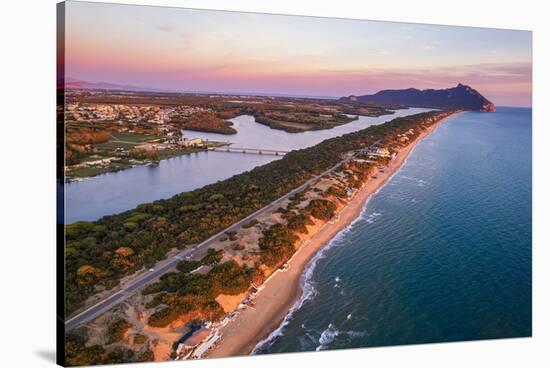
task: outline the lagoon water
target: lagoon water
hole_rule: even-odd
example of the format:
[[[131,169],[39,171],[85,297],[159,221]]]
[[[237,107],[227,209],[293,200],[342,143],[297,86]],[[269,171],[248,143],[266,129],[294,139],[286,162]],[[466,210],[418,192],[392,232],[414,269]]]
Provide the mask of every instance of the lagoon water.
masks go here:
[[[77,182],[65,183],[65,222],[70,223],[80,220],[95,220],[103,216],[117,213],[134,208],[139,204],[170,197],[176,194],[198,188],[227,178],[280,158],[281,156],[216,152],[199,152],[193,154],[162,160],[158,166],[144,166],[113,173],[108,173]],[[185,136],[221,141],[228,140],[238,147],[276,149],[288,151],[312,146],[326,139],[362,129],[375,124],[380,124],[395,118],[426,111],[430,109],[412,108],[395,111],[395,114],[376,117],[361,116],[358,120],[332,129],[299,133],[290,133],[273,129],[255,122],[252,116],[240,116],[232,120],[238,133],[230,136],[218,134],[184,131]]]
[[[256,349],[256,353],[271,353],[484,339],[531,336],[531,225],[531,109],[499,108],[496,113],[464,113],[451,118],[417,146],[399,172],[367,203],[361,216],[327,245],[311,262],[304,276],[304,297],[287,317],[282,327]]]

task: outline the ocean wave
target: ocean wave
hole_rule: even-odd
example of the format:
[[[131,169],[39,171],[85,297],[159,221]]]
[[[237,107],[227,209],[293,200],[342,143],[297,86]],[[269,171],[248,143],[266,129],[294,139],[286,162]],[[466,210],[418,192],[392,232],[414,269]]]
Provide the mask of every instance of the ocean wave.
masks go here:
[[[338,328],[337,330],[334,325],[330,324],[329,324],[327,328],[322,332],[320,337],[319,340],[319,346],[317,346],[316,351],[318,351],[326,349],[334,340],[339,334]]]
[[[361,331],[357,331],[349,330],[351,331],[346,331],[343,333],[349,336],[349,337],[353,339],[354,338],[361,338],[369,335],[365,332]]]
[[[362,337],[368,336],[368,332],[351,330],[344,331],[340,331],[335,325],[331,323],[321,334],[318,341],[319,345],[317,346],[315,350],[318,351],[327,349],[334,341],[338,336],[346,337],[349,339],[364,338]]]
[[[311,350],[311,347],[317,345],[317,340],[311,333],[307,332],[303,335],[297,336],[298,341],[300,346],[300,350],[303,351]]]
[[[382,214],[378,212],[374,212],[370,214],[363,220],[369,224],[370,224],[374,223],[375,219],[381,215]]]
[[[412,181],[416,181],[418,179],[405,175],[406,174],[402,174],[398,177],[401,179]]]

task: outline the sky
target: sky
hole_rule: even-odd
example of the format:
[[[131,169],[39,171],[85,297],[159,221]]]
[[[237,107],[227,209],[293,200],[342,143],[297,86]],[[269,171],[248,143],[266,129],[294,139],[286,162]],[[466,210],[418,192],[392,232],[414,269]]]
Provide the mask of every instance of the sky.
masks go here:
[[[374,93],[383,89],[410,88],[448,88],[460,83],[470,85],[498,106],[531,106],[532,60],[532,33],[524,31],[325,18],[277,15],[79,2],[69,1],[66,6],[65,43],[65,76],[82,81],[111,83],[172,91],[277,94],[339,97]]]

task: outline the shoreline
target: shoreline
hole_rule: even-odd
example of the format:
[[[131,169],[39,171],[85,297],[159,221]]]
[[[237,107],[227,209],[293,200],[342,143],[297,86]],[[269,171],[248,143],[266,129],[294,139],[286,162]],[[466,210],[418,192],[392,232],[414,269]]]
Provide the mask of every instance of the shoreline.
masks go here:
[[[384,173],[378,173],[377,178],[368,180],[357,193],[354,198],[339,211],[339,221],[331,223],[325,223],[300,246],[288,263],[290,266],[287,272],[278,272],[270,277],[269,282],[261,293],[255,299],[255,306],[242,311],[233,321],[221,329],[222,337],[217,345],[207,354],[208,358],[248,355],[252,353],[259,344],[269,340],[272,334],[279,330],[291,311],[299,308],[301,303],[307,298],[302,298],[304,291],[303,286],[304,272],[316,255],[321,251],[343,230],[352,224],[362,212],[367,201],[391,179],[406,162],[408,157],[418,143],[431,134],[438,126],[449,118],[458,114],[453,114],[432,125],[407,146],[402,148],[386,167]]]
[[[64,180],[66,184],[75,182],[79,182],[95,178],[96,177],[107,174],[115,173],[140,167],[153,166],[158,166],[161,161],[169,160],[175,158],[196,153],[209,151],[206,147],[205,149],[201,148],[190,151],[174,150],[164,157],[160,157],[158,161],[144,161],[140,163],[129,164],[116,168],[98,168],[97,172],[89,175],[79,176],[80,175],[72,176],[67,176],[65,173]]]

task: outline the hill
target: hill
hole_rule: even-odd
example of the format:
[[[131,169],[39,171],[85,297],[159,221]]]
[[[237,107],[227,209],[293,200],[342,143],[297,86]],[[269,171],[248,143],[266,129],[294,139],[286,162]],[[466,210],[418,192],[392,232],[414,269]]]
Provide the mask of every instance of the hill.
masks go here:
[[[496,110],[495,105],[474,89],[466,85],[459,84],[455,87],[446,89],[429,89],[421,90],[414,88],[395,90],[383,90],[371,95],[341,97],[340,101],[354,101],[362,103],[383,103],[404,105],[412,107],[428,107],[444,109],[459,109],[472,111],[495,112]]]

